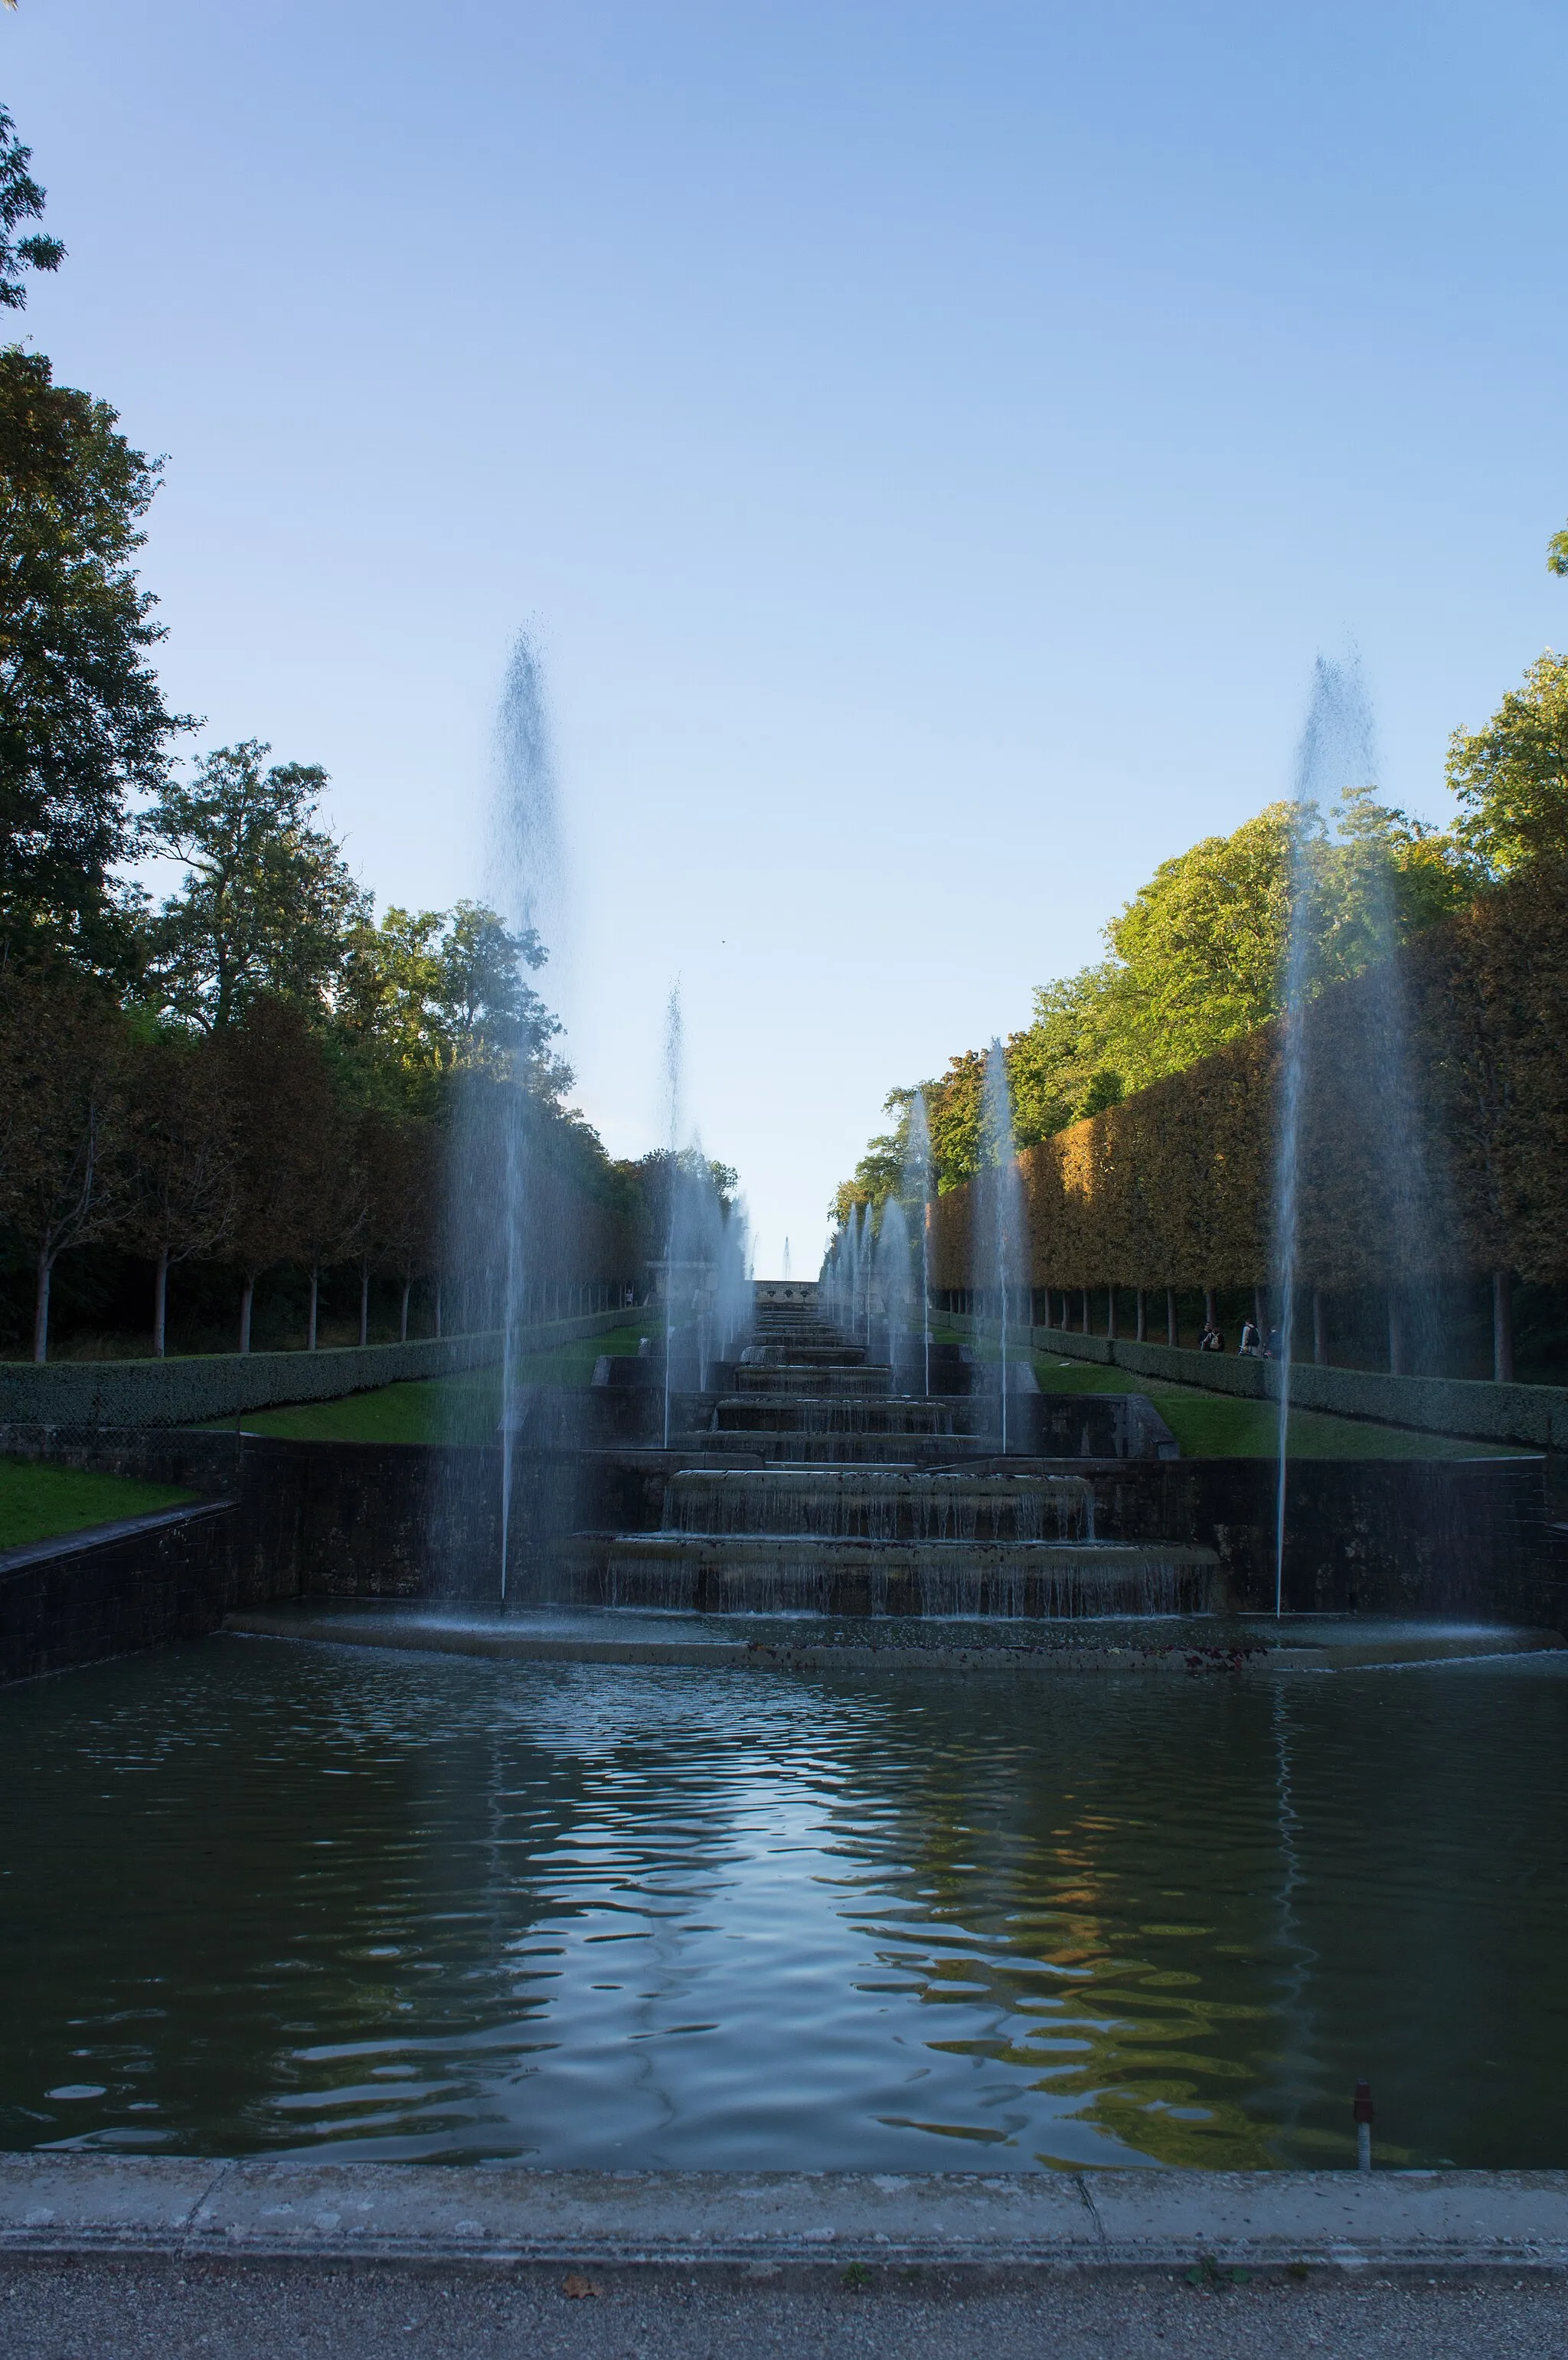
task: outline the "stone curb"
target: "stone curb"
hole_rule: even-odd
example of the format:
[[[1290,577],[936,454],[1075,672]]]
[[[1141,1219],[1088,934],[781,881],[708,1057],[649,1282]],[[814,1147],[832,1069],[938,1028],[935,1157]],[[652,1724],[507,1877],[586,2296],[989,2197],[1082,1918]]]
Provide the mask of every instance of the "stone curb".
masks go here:
[[[617,1640],[387,1619],[384,1626],[331,1612],[316,1614],[297,1608],[276,1611],[243,1609],[227,1613],[222,1628],[230,1634],[367,1649],[472,1656],[503,1661],[616,1665],[796,1673],[883,1671],[1037,1672],[1052,1676],[1112,1673],[1189,1678],[1222,1674],[1257,1677],[1366,1669],[1397,1669],[1561,1649],[1564,1642],[1555,1632],[1519,1630],[1488,1633],[1484,1643],[1469,1639],[1369,1641],[1334,1645],[1281,1647],[1247,1655],[1215,1645],[1118,1647],[987,1644],[969,1648],[882,1642],[797,1644],[769,1640]]]
[[[1150,2169],[1004,2175],[546,2172],[515,2168],[118,2158],[47,2153],[0,2156],[0,2252],[455,2264],[740,2265],[764,2270],[798,2264],[1177,2269],[1207,2256],[1227,2267],[1568,2269],[1568,2172],[1214,2173]]]

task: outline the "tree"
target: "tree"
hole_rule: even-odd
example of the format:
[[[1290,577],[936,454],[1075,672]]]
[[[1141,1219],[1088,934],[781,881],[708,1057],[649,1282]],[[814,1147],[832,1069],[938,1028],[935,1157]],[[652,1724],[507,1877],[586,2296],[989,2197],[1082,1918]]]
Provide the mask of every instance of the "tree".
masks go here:
[[[1447,765],[1448,781],[1466,812],[1457,833],[1488,875],[1505,878],[1536,858],[1568,856],[1568,659],[1547,650],[1526,672],[1522,689],[1510,691],[1484,729],[1473,734],[1456,730],[1451,738]]]
[[[127,915],[136,900],[113,883],[112,869],[132,846],[127,796],[158,791],[166,778],[169,739],[190,723],[168,712],[147,653],[164,635],[151,617],[156,600],[139,587],[131,560],[146,537],[139,525],[157,489],[159,467],[118,433],[116,412],[82,392],[54,385],[49,360],[12,347],[0,350],[0,964],[67,955],[81,965],[123,974],[133,947]]]
[[[164,779],[144,830],[148,844],[189,864],[181,892],[166,901],[151,930],[151,982],[162,1003],[184,1021],[213,1032],[224,1030],[260,995],[281,999],[313,1015],[325,1013],[343,965],[352,928],[364,919],[365,905],[332,837],[313,823],[327,777],[320,766],[291,763],[263,768],[269,746],[252,739],[203,755],[188,781]]]
[[[433,1262],[440,1208],[441,1140],[432,1124],[417,1117],[396,1117],[372,1108],[362,1120],[360,1154],[367,1177],[367,1214],[362,1246],[361,1343],[367,1339],[367,1282],[370,1268],[376,1263],[391,1271],[400,1284],[399,1340],[407,1341],[411,1291],[415,1279]]]
[[[234,1120],[234,1213],[230,1242],[242,1279],[238,1349],[250,1351],[255,1289],[260,1278],[280,1263],[299,1258],[305,1252],[309,1192],[314,1177],[315,1141],[338,1117],[325,1048],[297,1009],[265,998],[253,1002],[240,1020],[217,1036],[227,1095]]]
[[[208,1039],[159,1033],[136,1049],[125,1131],[127,1173],[126,1209],[119,1226],[122,1238],[155,1261],[153,1354],[165,1356],[168,1283],[171,1266],[195,1256],[210,1256],[226,1240],[235,1215],[234,1124],[223,1072]]]
[[[1548,544],[1548,569],[1559,576],[1568,576],[1568,526],[1553,535]]]
[[[429,1100],[428,1084],[437,1076],[469,1067],[508,1073],[517,1066],[535,1097],[557,1103],[572,1081],[571,1071],[549,1048],[561,1025],[523,976],[545,964],[547,954],[534,929],[510,934],[497,913],[481,903],[462,901],[452,913],[390,907],[377,924],[367,908],[348,934],[338,1012],[345,1033],[385,1072],[393,1073],[415,1099]]]
[[[0,1216],[25,1244],[35,1273],[34,1360],[42,1363],[48,1356],[52,1273],[61,1252],[102,1237],[113,1228],[116,1213],[114,1131],[120,1108],[124,1043],[122,1020],[102,993],[71,976],[11,973],[0,989]]]
[[[23,221],[41,218],[47,193],[27,171],[32,150],[17,139],[10,111],[0,104],[0,305],[15,309],[25,308],[27,294],[22,274],[27,269],[54,272],[64,258],[67,251],[59,240],[45,234],[31,234],[17,240],[12,234]],[[16,0],[6,0],[7,6],[14,8]]]

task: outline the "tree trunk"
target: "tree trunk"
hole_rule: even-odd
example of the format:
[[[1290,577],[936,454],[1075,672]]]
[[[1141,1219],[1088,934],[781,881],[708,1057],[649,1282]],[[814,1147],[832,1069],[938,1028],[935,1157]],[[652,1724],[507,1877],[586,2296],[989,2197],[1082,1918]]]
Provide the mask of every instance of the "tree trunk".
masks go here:
[[[442,1333],[442,1294],[441,1283],[437,1280],[434,1290],[434,1333],[437,1339],[441,1339]]]
[[[1107,1324],[1105,1332],[1107,1340],[1115,1339],[1116,1332],[1116,1290],[1114,1286],[1107,1286]]]
[[[1261,1338],[1268,1335],[1268,1320],[1263,1288],[1254,1285],[1254,1321]]]
[[[166,1243],[160,1251],[156,1268],[152,1348],[154,1357],[164,1358],[166,1350],[166,1319],[169,1249]]]
[[[368,1265],[362,1262],[359,1334],[359,1344],[362,1349],[368,1344],[368,1314],[369,1275]]]
[[[1215,1289],[1207,1286],[1203,1291],[1204,1296],[1204,1313],[1205,1324],[1212,1328],[1216,1326],[1215,1308]]]
[[[1081,1332],[1086,1336],[1091,1332],[1091,1317],[1089,1290],[1085,1287],[1081,1290]]]
[[[47,1361],[52,1259],[46,1251],[39,1251],[37,1265],[33,1353],[33,1362],[40,1364]]]
[[[407,1278],[402,1288],[400,1310],[400,1341],[404,1343],[408,1341],[409,1302],[411,1288],[411,1278]]]
[[[252,1317],[255,1285],[255,1275],[247,1273],[243,1284],[240,1315],[239,1352],[247,1355],[251,1349]]]
[[[1147,1339],[1146,1291],[1140,1286],[1136,1294],[1136,1341],[1142,1345]]]
[[[1388,1295],[1388,1344],[1389,1374],[1399,1375],[1406,1373],[1407,1352],[1402,1303],[1397,1288],[1390,1287]]]
[[[1179,1325],[1176,1291],[1172,1286],[1166,1289],[1167,1296],[1167,1318],[1168,1344],[1171,1349],[1179,1349]]]
[[[1327,1363],[1325,1307],[1321,1288],[1314,1286],[1312,1292],[1312,1338],[1314,1365],[1322,1366]]]
[[[1511,1287],[1511,1273],[1506,1270],[1495,1270],[1492,1274],[1494,1380],[1499,1382],[1511,1382],[1514,1379],[1514,1359]]]
[[[313,1262],[311,1268],[307,1349],[312,1351],[317,1349],[319,1295],[319,1263]]]

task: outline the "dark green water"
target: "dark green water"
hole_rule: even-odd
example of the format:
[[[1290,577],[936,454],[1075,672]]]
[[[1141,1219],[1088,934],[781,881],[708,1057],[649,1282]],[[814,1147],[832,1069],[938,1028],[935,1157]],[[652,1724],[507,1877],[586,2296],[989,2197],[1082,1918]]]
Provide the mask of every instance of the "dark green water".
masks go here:
[[[1139,2161],[1242,2168],[1347,2164],[1353,2081],[1372,2076],[1382,2162],[1568,2165],[1567,1676],[1561,1658],[1268,1681],[902,1673],[866,1678],[489,1663],[228,1639],[94,1669],[6,1693],[0,1721],[0,2145],[526,2160],[554,2166],[1004,2169]]]

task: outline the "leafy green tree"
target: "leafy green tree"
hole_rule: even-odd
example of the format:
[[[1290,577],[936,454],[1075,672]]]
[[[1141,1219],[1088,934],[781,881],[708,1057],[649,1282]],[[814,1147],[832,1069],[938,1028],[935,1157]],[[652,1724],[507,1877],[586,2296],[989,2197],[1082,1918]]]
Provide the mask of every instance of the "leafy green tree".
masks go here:
[[[1561,858],[1568,853],[1568,658],[1547,650],[1525,672],[1523,688],[1508,692],[1486,726],[1474,734],[1455,730],[1450,741],[1447,770],[1449,782],[1465,811],[1457,831],[1465,846],[1489,876],[1503,878],[1541,856]]]
[[[164,779],[143,832],[148,845],[188,864],[182,889],[164,902],[149,931],[149,987],[170,1012],[204,1031],[223,1032],[261,995],[286,1000],[310,1016],[327,1014],[354,929],[365,917],[367,906],[332,836],[314,823],[327,775],[317,764],[263,765],[270,747],[252,739],[203,755],[188,781]]]
[[[131,563],[146,537],[139,526],[157,488],[159,467],[118,433],[116,412],[84,393],[53,384],[49,360],[14,347],[0,349],[0,962],[58,957],[123,974],[134,940],[126,918],[135,900],[114,885],[112,870],[132,846],[129,797],[160,791],[167,778],[169,739],[189,722],[168,712],[147,653],[164,635]]]
[[[66,249],[58,239],[44,234],[31,234],[17,239],[13,234],[23,222],[41,218],[47,193],[28,171],[32,150],[17,139],[11,112],[0,104],[0,305],[14,309],[24,309],[27,296],[23,272],[28,269],[53,272],[65,257]],[[16,0],[6,0],[7,6],[14,7]]]
[[[172,1267],[190,1259],[211,1257],[227,1238],[234,1218],[236,1186],[233,1113],[212,1038],[161,1032],[137,1047],[128,1076],[125,1123],[125,1207],[116,1229],[119,1238],[154,1262],[152,1349],[157,1358],[165,1355],[169,1276]]]
[[[125,1098],[125,1026],[103,990],[74,976],[20,971],[0,977],[0,1218],[28,1254],[36,1281],[32,1357],[40,1363],[48,1358],[52,1275],[61,1252],[94,1242],[114,1229],[121,1207],[117,1147]]]
[[[1551,537],[1548,546],[1548,569],[1559,576],[1568,576],[1568,526]]]
[[[524,969],[538,970],[548,956],[534,929],[510,934],[496,912],[479,903],[464,901],[452,913],[390,907],[377,924],[368,908],[349,933],[338,1004],[340,1021],[347,1037],[383,1070],[397,1075],[416,1102],[430,1093],[421,1086],[446,1073],[482,1066],[502,1074],[517,1067],[535,1096],[558,1104],[572,1076],[549,1046],[561,1030],[558,1021],[526,980]]]

